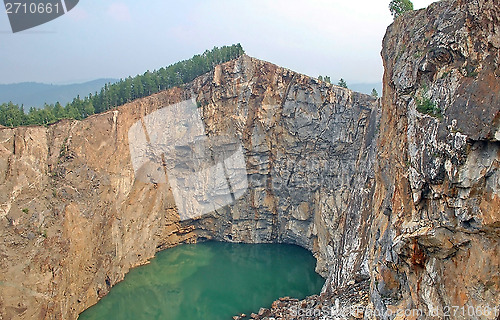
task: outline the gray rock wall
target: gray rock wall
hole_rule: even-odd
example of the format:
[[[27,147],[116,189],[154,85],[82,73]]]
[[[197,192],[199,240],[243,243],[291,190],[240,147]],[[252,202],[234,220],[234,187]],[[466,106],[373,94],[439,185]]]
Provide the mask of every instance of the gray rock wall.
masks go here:
[[[147,262],[157,251],[182,243],[211,239],[252,243],[273,242],[298,244],[312,251],[318,259],[317,271],[329,279],[324,290],[349,282],[355,276],[367,278],[369,270],[359,267],[365,262],[370,216],[370,199],[374,191],[374,158],[379,104],[375,99],[307,77],[262,61],[244,56],[239,59],[217,67],[213,72],[197,79],[190,84],[135,101],[112,111],[80,121],[62,121],[49,127],[0,129],[1,222],[0,316],[9,319],[29,319],[76,318],[79,313],[96,302],[133,267]],[[199,166],[209,169],[219,155],[235,154],[239,149],[243,156],[243,168],[234,168],[232,163],[221,169],[230,184],[235,181],[232,176],[236,169],[245,171],[246,184],[232,184],[231,195],[236,200],[227,206],[228,194],[219,194],[216,182],[208,175],[191,176]],[[178,200],[183,201],[183,208],[216,208],[211,214],[191,215],[177,211]],[[183,101],[196,101],[183,104],[180,109],[194,107],[189,116],[163,112],[170,106]],[[187,193],[198,197],[196,201],[181,197]]]
[[[499,0],[445,0],[402,16],[389,27],[383,45],[382,56],[385,66],[383,99],[378,100],[245,56],[227,63],[187,85],[162,92],[81,121],[62,121],[48,127],[0,128],[0,315],[0,319],[71,319],[103,297],[133,267],[146,263],[158,251],[183,243],[212,239],[225,241],[294,243],[311,250],[318,260],[317,271],[327,278],[322,294],[299,303],[290,299],[276,302],[266,315],[284,313],[294,302],[306,307],[336,306],[359,306],[367,312],[356,313],[355,318],[374,319],[367,310],[376,311],[380,319],[445,319],[446,307],[473,307],[476,314],[457,315],[457,319],[495,319],[496,314],[478,315],[477,308],[496,308],[500,297],[499,211],[500,53]],[[151,115],[182,101],[192,101],[194,124],[184,123],[183,115],[150,119]],[[147,132],[151,126],[168,135],[170,144]],[[401,310],[420,310],[416,317],[394,314]],[[182,208],[192,207],[197,214],[179,212],[179,201],[184,201]],[[199,167],[208,171],[197,180],[192,177]],[[224,179],[214,180],[209,172],[220,172]],[[154,148],[172,151],[175,156],[168,157]],[[234,159],[213,169],[220,159]],[[207,214],[199,214],[212,206],[215,210]]]
[[[385,66],[384,87],[377,167],[377,188],[374,199],[374,221],[369,262],[371,273],[371,298],[373,305],[383,311],[391,310],[418,309],[424,313],[419,318],[431,318],[432,313],[441,320],[451,308],[498,308],[500,289],[499,230],[500,224],[499,171],[500,157],[497,133],[500,128],[500,81],[499,64],[500,34],[499,30],[500,4],[497,0],[462,1],[438,1],[426,9],[406,14],[389,27],[384,39],[382,54]],[[496,314],[483,315],[476,313],[450,315],[454,319],[496,319]]]
[[[206,105],[203,112],[207,131],[217,135],[235,134],[241,137],[247,160],[249,187],[247,194],[234,205],[227,207],[225,212],[217,213],[212,221],[222,224],[214,237],[223,240],[250,242],[280,242],[297,244],[311,250],[318,259],[317,271],[326,277],[332,275],[329,280],[333,285],[340,285],[348,282],[360,268],[364,259],[371,208],[370,201],[374,191],[374,168],[378,113],[378,101],[368,96],[347,90],[249,58],[243,58],[238,61],[236,66],[222,66],[224,78],[212,94],[221,98]],[[243,70],[235,79],[227,69]],[[202,228],[210,229],[202,219]],[[272,68],[271,72],[261,71],[266,68]],[[235,83],[242,87],[234,89]],[[222,220],[217,214],[223,215]]]

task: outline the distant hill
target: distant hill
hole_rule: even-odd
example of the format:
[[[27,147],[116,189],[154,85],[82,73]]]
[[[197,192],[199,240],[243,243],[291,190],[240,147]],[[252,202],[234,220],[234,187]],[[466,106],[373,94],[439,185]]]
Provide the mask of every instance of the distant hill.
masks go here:
[[[378,93],[378,96],[381,97],[382,95],[382,82],[378,82],[380,83],[368,83],[348,84],[349,89],[353,90],[354,91],[367,94],[371,94],[373,88],[375,88]]]
[[[88,96],[89,93],[99,92],[104,85],[108,83],[113,83],[119,81],[116,79],[99,79],[87,82],[75,84],[61,85],[44,84],[42,83],[28,82],[13,84],[0,84],[0,104],[3,103],[12,102],[18,105],[24,105],[24,109],[27,111],[32,107],[40,108],[44,106],[44,103],[53,104],[58,102],[64,106],[78,96],[83,97]]]
[[[52,97],[42,97],[44,91],[39,89],[39,84],[21,84],[21,88],[12,85],[7,87],[8,92],[20,94],[23,98],[24,107],[20,105],[20,101],[3,103],[0,102],[0,124],[10,127],[14,127],[26,125],[47,125],[63,119],[84,119],[96,113],[101,113],[134,100],[171,88],[191,82],[197,77],[212,70],[218,65],[240,57],[245,53],[240,43],[229,46],[215,47],[211,50],[207,50],[202,54],[195,55],[190,59],[184,60],[153,71],[147,71],[134,77],[130,76],[111,84],[103,84],[109,81],[104,79],[95,87],[91,88],[87,87],[85,93],[93,92],[98,94],[81,94],[77,92],[69,93],[65,90],[65,94],[71,95],[69,103],[65,104],[63,99]],[[48,102],[40,109],[28,108],[34,104],[26,100],[28,89],[33,86],[37,89],[29,92],[31,96],[35,95],[43,102]],[[53,103],[54,99],[58,99],[61,104]]]

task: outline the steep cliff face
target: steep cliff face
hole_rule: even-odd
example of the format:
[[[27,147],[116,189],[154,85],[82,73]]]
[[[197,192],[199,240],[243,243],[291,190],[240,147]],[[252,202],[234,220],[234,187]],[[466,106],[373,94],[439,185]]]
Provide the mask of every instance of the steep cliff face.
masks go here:
[[[368,252],[369,288],[361,281],[330,287],[322,295],[298,301],[288,299],[276,301],[270,310],[263,310],[254,318],[263,319],[270,314],[291,319],[290,310],[302,310],[303,314],[331,315],[333,310],[350,319],[498,319],[500,307],[500,206],[500,68],[500,1],[482,0],[472,1],[452,0],[434,3],[426,9],[407,13],[388,28],[383,43],[382,56],[385,67],[381,117],[375,166],[375,183]]]
[[[215,225],[215,239],[248,242],[283,242],[301,245],[315,253],[318,260],[317,271],[324,276],[335,274],[329,281],[340,284],[348,281],[355,276],[354,270],[361,270],[369,225],[370,201],[374,191],[374,173],[375,143],[378,108],[378,101],[366,95],[356,93],[312,79],[272,65],[253,60],[253,64],[225,65],[215,71],[221,73],[216,85],[210,84],[211,96],[220,97],[221,101],[209,102],[203,112],[207,132],[211,135],[236,135],[241,138],[245,152],[248,181],[248,192],[233,205],[229,206],[207,218],[194,222],[197,230],[207,229],[210,236]],[[240,81],[234,81],[236,70],[246,70]],[[202,98],[202,103],[210,99]]]
[[[0,313],[4,319],[74,318],[108,292],[111,286],[122,279],[130,268],[146,262],[159,250],[181,243],[207,239],[244,242],[282,242],[298,244],[312,251],[318,259],[318,272],[329,277],[330,284],[341,284],[362,273],[367,279],[369,270],[360,268],[366,256],[371,197],[375,189],[373,169],[378,100],[324,83],[262,61],[243,56],[239,59],[217,67],[214,71],[181,88],[172,89],[82,121],[63,121],[48,127],[0,129],[1,215],[1,234]],[[208,214],[181,220],[177,212],[172,176],[168,182],[157,177],[153,162],[136,169],[132,163],[155,158],[139,144],[142,127],[148,132],[146,144],[157,138],[154,131],[149,130],[163,110],[176,110],[171,105],[195,98],[198,112],[203,122],[205,136],[221,144],[207,145],[213,157],[219,147],[226,151],[236,143],[242,146],[247,187],[235,201]],[[196,126],[175,122],[184,117],[184,113],[162,118],[160,135],[169,135],[178,141],[182,130],[196,131]],[[182,154],[193,152],[200,143],[186,144],[173,148]],[[210,194],[210,183],[201,183],[201,194]],[[183,162],[181,167],[191,172],[188,162]],[[168,155],[164,155],[163,162],[168,162]]]
[[[383,99],[378,100],[301,75],[280,67],[245,56],[222,65],[189,84],[145,98],[82,121],[63,121],[48,127],[0,128],[0,319],[74,319],[82,311],[96,302],[133,267],[145,263],[158,251],[182,243],[211,239],[244,242],[278,242],[298,244],[312,251],[318,260],[317,271],[327,278],[322,294],[300,302],[285,298],[254,318],[273,315],[294,318],[291,307],[314,309],[361,306],[353,317],[371,319],[369,309],[382,319],[446,318],[446,313],[457,319],[494,319],[496,315],[481,316],[476,313],[484,307],[495,308],[500,300],[499,208],[500,116],[500,33],[498,0],[448,0],[433,4],[427,9],[406,14],[389,27],[383,45],[382,55],[385,67]],[[421,310],[421,315],[393,314],[398,310]],[[466,313],[452,314],[453,306],[466,308]]]
[[[82,121],[64,121],[46,128],[40,127],[5,129],[0,130],[1,209],[0,213],[2,241],[0,245],[0,316],[4,319],[74,319],[82,310],[91,305],[108,292],[111,285],[119,281],[130,268],[145,262],[154,255],[159,244],[166,247],[182,242],[194,241],[195,236],[189,227],[180,226],[173,204],[169,200],[165,185],[152,185],[135,181],[130,162],[126,137],[128,122],[132,120],[134,112],[145,112],[146,108],[154,108],[159,99],[150,98],[147,106],[110,112]]]
[[[500,3],[496,0],[436,2],[425,10],[407,14],[389,27],[383,43],[382,55],[385,67],[383,102],[377,166],[377,185],[375,193],[370,261],[372,275],[371,298],[374,305],[382,310],[401,308],[422,309],[428,316],[437,310],[442,319],[451,306],[497,307],[500,295],[500,257],[499,253],[500,201],[500,142],[500,63]],[[473,314],[457,315],[449,314],[455,319],[494,319],[494,315],[478,317]]]

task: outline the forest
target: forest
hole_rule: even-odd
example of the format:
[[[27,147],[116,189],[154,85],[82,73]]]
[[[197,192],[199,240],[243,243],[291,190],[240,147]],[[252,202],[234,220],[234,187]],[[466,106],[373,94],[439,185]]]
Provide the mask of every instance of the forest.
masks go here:
[[[78,96],[64,107],[60,103],[46,104],[40,108],[31,108],[27,113],[22,106],[11,103],[4,103],[0,105],[0,126],[13,127],[31,125],[48,125],[63,119],[75,119],[80,120],[95,114],[104,112],[139,98],[145,97],[163,90],[189,83],[197,77],[210,71],[217,65],[235,59],[245,53],[240,43],[231,46],[215,47],[211,50],[207,50],[202,54],[193,56],[191,59],[178,62],[169,66],[152,71],[146,71],[144,74],[126,78],[112,84],[106,84],[100,91],[82,98]]]

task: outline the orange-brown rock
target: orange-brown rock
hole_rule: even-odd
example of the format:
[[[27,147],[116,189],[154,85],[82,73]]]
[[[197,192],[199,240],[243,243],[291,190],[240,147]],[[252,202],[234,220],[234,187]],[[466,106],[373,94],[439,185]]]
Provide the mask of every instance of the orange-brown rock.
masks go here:
[[[500,6],[498,0],[442,0],[423,10],[406,13],[389,27],[383,43],[382,56],[385,68],[383,97],[378,100],[245,56],[217,67],[211,72],[184,86],[165,91],[82,121],[65,120],[47,127],[0,128],[0,319],[75,319],[79,313],[96,302],[133,267],[146,263],[157,251],[183,243],[212,239],[221,241],[294,243],[310,250],[318,260],[317,271],[327,278],[321,294],[301,300],[281,298],[268,309],[256,310],[252,317],[293,319],[292,308],[301,308],[308,312],[352,310],[347,319],[447,319],[446,312],[454,319],[496,319],[500,294],[500,141]],[[174,147],[176,158],[193,153],[203,139],[208,151],[227,151],[240,144],[244,160],[244,189],[230,189],[233,201],[201,216],[181,218],[175,182],[162,172],[171,159],[150,149],[154,136],[144,133],[144,145],[135,145],[140,155],[134,155],[130,146],[150,124],[148,116],[190,98],[195,102],[205,131],[192,142]],[[178,140],[197,126],[175,127],[182,114],[154,122],[156,127]],[[178,169],[184,173],[194,171],[195,158]],[[146,158],[156,160],[158,165],[133,166]],[[196,209],[207,205],[207,199],[199,197]],[[207,180],[197,186],[209,194]],[[224,169],[226,181],[234,178]],[[491,313],[479,315],[488,307]],[[216,195],[227,200],[228,194]]]
[[[378,101],[370,97],[328,84],[271,64],[244,56],[218,67],[212,72],[187,85],[132,102],[117,109],[80,121],[66,120],[47,127],[0,128],[0,231],[2,235],[0,246],[0,315],[5,319],[73,319],[107,293],[132,267],[146,263],[157,251],[182,243],[209,239],[244,242],[284,242],[298,244],[314,252],[318,260],[317,271],[327,276],[333,271],[344,276],[329,278],[334,283],[347,283],[364,260],[363,249],[367,244],[367,218],[370,212],[369,200],[374,190],[373,169]],[[221,137],[232,137],[242,144],[248,188],[234,203],[203,216],[181,221],[169,182],[150,178],[156,174],[146,167],[139,169],[150,173],[138,179],[132,163],[133,158],[130,128],[146,116],[192,98],[196,100],[201,114],[206,135],[214,141],[225,141]],[[185,128],[172,125],[182,114],[162,119],[162,134],[172,134],[176,140]],[[176,151],[186,152],[187,145]]]
[[[434,3],[425,10],[409,13],[398,19],[389,27],[384,40],[382,54],[385,68],[376,180],[370,261],[372,278],[371,299],[373,305],[381,310],[398,309],[420,309],[424,314],[418,318],[432,318],[433,310],[436,319],[445,319],[445,313],[455,307],[498,309],[500,298],[500,248],[499,244],[500,210],[498,199],[500,188],[500,136],[500,74],[499,70],[500,46],[500,3],[496,0],[463,1],[453,0]],[[466,314],[450,313],[451,319],[496,319],[494,312],[488,315]]]

